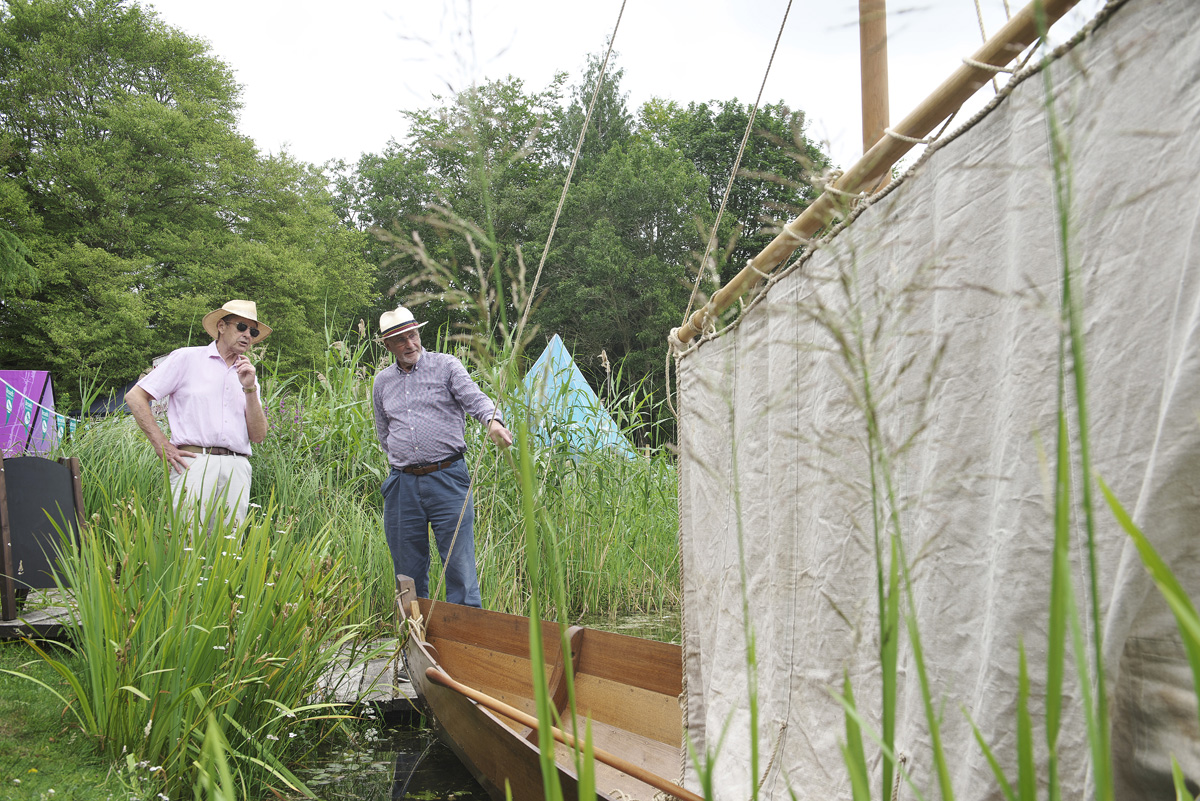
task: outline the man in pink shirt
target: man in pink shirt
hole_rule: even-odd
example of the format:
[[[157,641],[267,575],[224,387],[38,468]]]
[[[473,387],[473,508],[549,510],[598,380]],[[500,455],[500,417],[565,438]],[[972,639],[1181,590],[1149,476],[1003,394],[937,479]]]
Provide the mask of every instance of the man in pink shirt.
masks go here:
[[[225,519],[240,522],[247,514],[251,482],[250,443],[262,443],[268,427],[256,380],[256,369],[245,355],[247,350],[267,337],[272,330],[258,319],[254,301],[232,300],[203,317],[203,327],[215,340],[207,346],[187,347],[173,351],[126,394],[125,399],[133,417],[158,454],[172,467],[170,479],[174,503],[186,498],[189,503],[199,501],[203,518],[212,526],[211,508],[216,500],[225,506]],[[171,438],[163,434],[150,408],[150,401],[169,397],[167,413]]]

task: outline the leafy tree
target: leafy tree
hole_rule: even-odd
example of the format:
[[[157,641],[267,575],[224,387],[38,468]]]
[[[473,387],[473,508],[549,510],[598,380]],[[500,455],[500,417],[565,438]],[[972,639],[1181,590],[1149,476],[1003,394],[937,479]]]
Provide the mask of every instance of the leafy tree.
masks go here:
[[[484,271],[500,279],[518,270],[517,253],[535,249],[539,253],[545,236],[545,208],[556,203],[563,175],[553,137],[561,122],[561,85],[566,76],[559,76],[543,91],[528,93],[521,80],[510,77],[461,92],[445,106],[407,113],[410,131],[404,142],[392,141],[382,155],[364,154],[353,177],[344,176],[338,186],[344,217],[365,228],[386,229],[392,235],[386,248],[372,250],[371,259],[379,265],[383,305],[395,305],[391,292],[404,303],[419,297],[418,312],[436,328],[469,323],[470,314],[451,298],[479,293],[480,279],[473,266],[481,259]],[[411,257],[414,231],[429,257],[448,268],[436,281],[430,280]]]
[[[616,53],[610,57],[602,85],[597,94],[596,87],[603,61],[602,57],[594,54],[588,56],[588,63],[582,82],[572,88],[572,101],[567,110],[558,137],[558,145],[568,166],[577,146],[581,130],[594,94],[595,100],[588,126],[588,131],[580,149],[576,173],[582,176],[597,166],[602,158],[612,147],[626,143],[633,134],[634,122],[627,106],[627,93],[622,93],[619,87],[625,71],[615,66]]]
[[[153,14],[115,0],[12,0],[0,18],[0,120],[13,149],[6,160],[7,172],[23,184],[49,235],[128,256],[142,251],[142,238],[164,227],[224,227],[224,221],[214,212],[211,194],[200,191],[206,183],[227,184],[232,163],[253,158],[253,143],[236,134],[237,89],[228,67],[206,54],[205,44],[164,26]]]
[[[605,381],[607,364],[624,370],[627,380],[648,377],[651,392],[660,390],[667,331],[681,321],[708,232],[720,203],[751,111],[734,100],[687,107],[656,99],[643,107],[634,121],[620,89],[622,71],[611,67],[600,90],[541,282],[533,322],[541,330],[530,351],[555,332],[564,337],[595,387]],[[558,204],[566,174],[599,74],[600,58],[590,56],[586,73],[562,106],[563,74],[546,91],[530,93],[513,77],[458,94],[442,106],[409,113],[410,134],[380,155],[364,155],[353,172],[343,169],[336,182],[341,220],[360,229],[388,228],[390,239],[370,251],[371,262],[380,265],[380,290],[392,289],[436,328],[476,322],[479,309],[469,309],[464,300],[503,285],[523,252],[530,279]],[[760,109],[721,226],[718,256],[725,281],[772,238],[771,221],[796,215],[814,196],[808,176],[829,161],[804,135],[804,115],[780,104]]]
[[[31,213],[25,196],[18,184],[7,176],[0,176],[0,303],[4,302],[5,297],[20,287],[37,288],[38,276],[33,264],[34,255],[17,231],[36,230],[37,218]]]
[[[369,286],[363,234],[339,223],[320,175],[286,156],[265,159],[236,128],[238,89],[228,67],[208,53],[207,45],[162,23],[154,11],[116,0],[12,0],[0,8],[0,136],[9,147],[0,149],[0,222],[27,245],[37,278],[11,284],[0,307],[0,361],[16,367],[50,367],[65,387],[96,370],[113,386],[137,376],[157,356],[183,344],[207,342],[198,317],[232,297],[252,297],[277,332],[270,342],[285,369],[311,364],[329,311],[332,326],[348,325],[365,304]]]
[[[817,196],[810,180],[829,166],[829,157],[805,135],[805,115],[782,104],[760,106],[726,205],[718,236],[717,256],[723,285],[774,238],[779,223],[795,217]],[[675,148],[688,158],[708,181],[708,204],[715,214],[719,209],[753,108],[735,100],[691,103],[685,108],[672,101],[654,99],[644,105],[639,116],[642,130],[663,146]]]
[[[687,159],[645,137],[636,136],[625,145],[611,147],[591,172],[572,187],[544,280],[547,293],[535,317],[546,337],[558,332],[580,358],[580,366],[597,387],[603,378],[601,363],[592,359],[602,352],[611,363],[622,363],[628,374],[656,376],[660,374],[667,332],[681,320],[690,290],[689,274],[703,240],[699,232],[710,215],[705,196],[706,182]]]

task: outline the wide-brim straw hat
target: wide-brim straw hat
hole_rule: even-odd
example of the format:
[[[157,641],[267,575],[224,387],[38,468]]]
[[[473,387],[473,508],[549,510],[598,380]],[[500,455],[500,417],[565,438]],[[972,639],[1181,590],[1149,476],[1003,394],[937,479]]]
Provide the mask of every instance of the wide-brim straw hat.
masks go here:
[[[393,310],[385,312],[380,316],[379,331],[379,340],[384,341],[394,336],[402,334],[414,329],[418,329],[424,326],[427,322],[417,322],[410,310],[405,307],[401,306]]]
[[[270,335],[272,329],[258,318],[255,301],[235,299],[227,302],[221,307],[212,311],[205,315],[202,324],[207,333],[216,340],[218,336],[217,324],[221,319],[230,314],[236,315],[251,321],[259,331],[259,336],[251,338],[253,343],[258,343]]]

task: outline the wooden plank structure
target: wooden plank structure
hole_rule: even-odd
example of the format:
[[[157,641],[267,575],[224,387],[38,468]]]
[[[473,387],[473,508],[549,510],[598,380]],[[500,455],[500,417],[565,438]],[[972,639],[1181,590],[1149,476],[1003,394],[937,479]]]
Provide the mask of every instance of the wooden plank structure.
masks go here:
[[[62,535],[69,532],[77,538],[85,528],[85,514],[81,483],[81,467],[77,457],[52,460],[34,456],[21,456],[2,460],[0,464],[0,610],[3,621],[11,622],[17,620],[19,603],[30,589],[52,589],[58,586],[54,573],[56,548],[61,547]]]
[[[394,639],[353,646],[344,650],[318,685],[318,691],[338,703],[344,703],[356,708],[367,705],[389,721],[408,721],[418,716],[420,711],[414,691],[403,669],[399,642]],[[377,651],[379,655],[363,662],[357,655]]]
[[[68,600],[62,597],[57,591],[33,590],[24,599],[23,608],[11,619],[0,620],[0,640],[26,638],[38,640],[64,640],[68,638],[70,629],[74,624],[72,619]]]

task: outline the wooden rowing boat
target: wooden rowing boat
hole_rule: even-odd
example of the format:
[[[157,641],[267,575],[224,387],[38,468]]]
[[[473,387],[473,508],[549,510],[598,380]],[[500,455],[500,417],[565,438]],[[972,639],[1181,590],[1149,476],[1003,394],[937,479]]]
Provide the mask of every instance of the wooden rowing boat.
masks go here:
[[[402,654],[416,694],[440,736],[495,799],[503,801],[508,786],[515,801],[531,801],[544,798],[530,653],[530,623],[529,618],[416,598],[412,581],[400,576],[398,602],[408,631]],[[699,798],[665,777],[679,777],[684,726],[679,699],[682,689],[682,658],[679,646],[574,626],[564,630],[569,641],[580,739],[589,718],[594,749],[597,798],[630,798],[649,801],[662,792],[688,801]],[[562,721],[556,729],[556,763],[565,799],[577,798],[577,781],[562,655],[563,626],[543,621],[543,656],[549,693]]]

